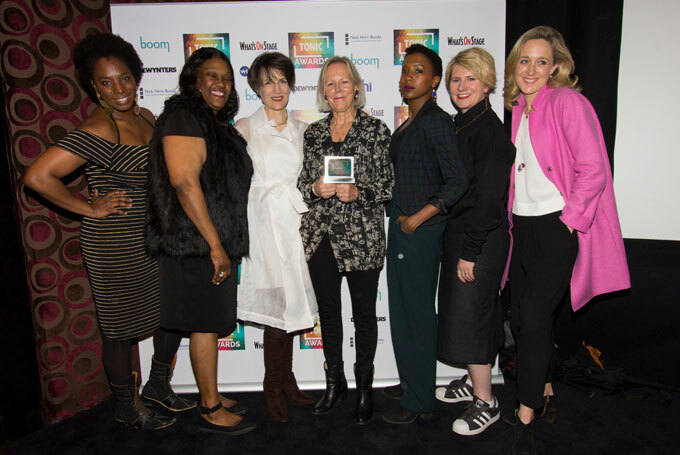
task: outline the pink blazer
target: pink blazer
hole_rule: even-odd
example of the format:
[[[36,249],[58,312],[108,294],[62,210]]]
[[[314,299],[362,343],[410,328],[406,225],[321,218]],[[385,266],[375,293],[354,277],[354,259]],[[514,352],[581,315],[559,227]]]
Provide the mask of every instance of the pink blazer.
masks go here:
[[[568,226],[577,230],[579,249],[571,280],[571,296],[572,308],[576,311],[597,295],[630,288],[630,279],[613,189],[612,176],[602,132],[596,113],[586,98],[574,90],[566,88],[549,88],[544,85],[533,101],[534,112],[529,115],[529,129],[531,142],[544,174],[557,188],[564,198],[565,204],[560,219]],[[521,117],[526,103],[522,95],[512,111],[512,140],[514,144]],[[511,173],[508,213],[512,227],[512,210],[514,198],[514,168]],[[503,279],[503,284],[507,280],[509,261]]]

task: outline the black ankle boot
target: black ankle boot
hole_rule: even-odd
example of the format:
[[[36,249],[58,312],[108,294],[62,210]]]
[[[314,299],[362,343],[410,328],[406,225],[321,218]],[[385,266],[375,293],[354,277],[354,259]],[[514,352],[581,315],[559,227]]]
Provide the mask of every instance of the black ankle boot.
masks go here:
[[[114,409],[116,421],[143,430],[153,430],[167,427],[177,422],[174,418],[156,414],[142,404],[137,394],[136,383],[136,374],[132,373],[121,385],[110,383],[111,388],[115,401],[115,405]]]
[[[142,391],[142,399],[147,405],[151,405],[152,401],[160,404],[170,411],[177,412],[183,411],[197,407],[197,402],[183,398],[175,394],[170,385],[170,380],[172,373],[172,365],[166,364],[158,361],[152,357],[152,365],[148,380]]]
[[[535,418],[529,424],[525,424],[520,420],[519,416],[515,416],[514,436],[515,436],[513,445],[510,454],[513,455],[535,455],[534,428]]]
[[[330,413],[338,399],[343,400],[346,398],[348,388],[346,379],[344,373],[344,365],[342,361],[338,364],[329,366],[325,362],[324,364],[326,379],[326,389],[323,395],[314,406],[313,413],[316,415],[320,415]]]
[[[374,371],[373,365],[368,373],[357,374],[356,363],[354,367],[356,380],[357,394],[357,400],[355,410],[355,421],[359,424],[365,424],[373,417],[374,405],[372,391],[372,386]]]

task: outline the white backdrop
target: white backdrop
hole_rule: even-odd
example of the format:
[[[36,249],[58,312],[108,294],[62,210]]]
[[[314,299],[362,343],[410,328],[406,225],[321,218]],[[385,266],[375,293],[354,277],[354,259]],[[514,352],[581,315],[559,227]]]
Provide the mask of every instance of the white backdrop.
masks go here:
[[[397,87],[403,50],[414,42],[420,42],[438,52],[445,64],[458,52],[473,45],[484,46],[495,57],[497,73],[500,77],[498,92],[490,97],[494,110],[503,118],[501,89],[504,70],[505,0],[432,0],[376,1],[321,1],[142,4],[112,4],[111,9],[112,30],[134,45],[146,68],[139,90],[140,104],[159,115],[167,97],[176,92],[179,73],[187,56],[201,46],[218,47],[230,57],[235,73],[235,86],[240,98],[239,118],[251,115],[262,103],[246,83],[247,67],[260,52],[278,51],[290,56],[296,64],[296,92],[291,95],[289,107],[295,117],[308,122],[321,118],[315,103],[316,85],[322,60],[333,55],[347,55],[353,60],[363,78],[367,96],[366,112],[385,121],[392,130],[406,115]],[[262,329],[239,324],[236,333],[220,341],[218,381],[221,390],[260,390],[264,371],[262,356]],[[378,346],[375,364],[375,385],[394,384],[398,377],[391,344],[385,275],[384,269],[377,296]],[[295,372],[301,387],[320,388],[325,385],[319,327],[299,338],[294,352]],[[351,383],[353,378],[354,342],[348,291],[343,284],[344,344],[345,370]],[[178,391],[196,391],[188,354],[188,340],[184,340],[179,350],[173,383]],[[143,375],[147,375],[153,348],[150,339],[139,344]],[[463,372],[438,363],[438,383],[444,383]],[[455,112],[443,84],[439,90],[439,105],[451,113]],[[495,368],[494,380],[499,382],[500,376]]]

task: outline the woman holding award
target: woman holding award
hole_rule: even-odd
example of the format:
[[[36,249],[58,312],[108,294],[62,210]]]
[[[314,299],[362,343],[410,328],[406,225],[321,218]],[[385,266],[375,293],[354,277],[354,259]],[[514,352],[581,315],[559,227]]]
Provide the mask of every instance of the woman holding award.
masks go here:
[[[356,362],[354,368],[358,392],[354,419],[359,423],[366,423],[373,415],[372,387],[374,358],[377,344],[376,299],[379,275],[384,263],[386,245],[383,203],[390,199],[393,186],[393,170],[389,155],[390,131],[382,121],[371,117],[359,109],[365,105],[365,93],[362,79],[349,58],[336,56],[327,60],[322,67],[317,88],[317,100],[320,111],[331,112],[328,116],[310,125],[304,135],[304,159],[298,186],[309,209],[302,217],[301,232],[312,281],[318,304],[325,360],[326,391],[313,408],[316,415],[329,413],[338,399],[346,397],[347,383],[344,373],[342,349],[341,280],[346,277],[351,297],[356,341]],[[345,183],[331,183],[328,171],[351,164],[348,174],[354,178]]]

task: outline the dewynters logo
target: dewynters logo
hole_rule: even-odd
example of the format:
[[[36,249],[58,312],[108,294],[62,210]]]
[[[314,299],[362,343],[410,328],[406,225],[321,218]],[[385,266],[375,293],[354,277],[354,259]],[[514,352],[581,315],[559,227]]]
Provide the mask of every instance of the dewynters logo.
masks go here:
[[[321,333],[320,322],[317,322],[313,329],[306,331],[301,333],[299,338],[300,340],[300,349],[322,349],[323,345]]]
[[[405,51],[408,47],[414,44],[421,44],[427,47],[437,53],[439,52],[439,29],[399,29],[394,31],[394,65],[401,65],[403,62]]]
[[[226,56],[230,58],[230,48],[229,33],[208,33],[204,34],[183,34],[185,60],[195,51],[204,47],[210,47],[215,48],[223,52]]]
[[[233,333],[226,337],[218,339],[218,350],[222,351],[225,350],[245,350],[245,338],[244,327],[241,322],[237,322],[236,328]]]
[[[289,33],[289,54],[296,68],[320,68],[326,60],[334,55],[334,32],[299,32],[297,33]]]

